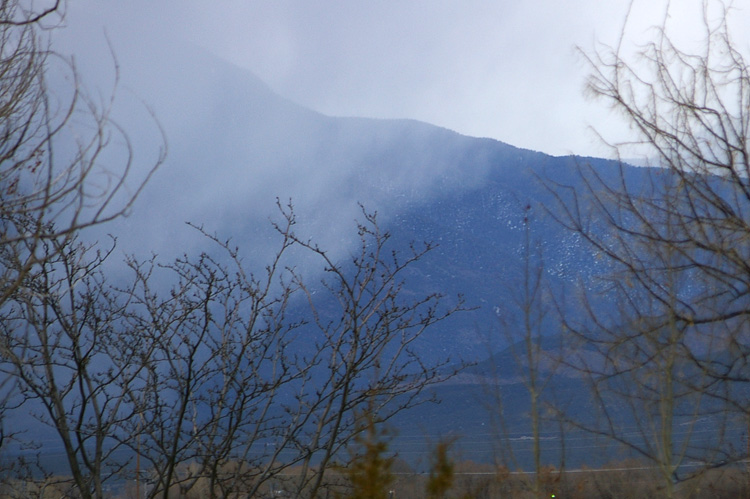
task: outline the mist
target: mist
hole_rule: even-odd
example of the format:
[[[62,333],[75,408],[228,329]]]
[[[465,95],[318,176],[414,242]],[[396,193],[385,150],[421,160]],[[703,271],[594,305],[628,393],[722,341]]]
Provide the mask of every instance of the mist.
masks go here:
[[[573,153],[599,157],[606,152],[590,125],[606,137],[619,135],[618,121],[602,105],[585,100],[582,90],[587,69],[575,47],[594,47],[596,42],[613,44],[626,18],[634,44],[644,28],[663,19],[663,9],[641,3],[609,2],[607,6],[581,0],[572,4],[522,5],[503,1],[491,7],[481,2],[380,6],[364,3],[229,2],[218,7],[196,2],[133,2],[113,4],[85,1],[70,4],[51,44],[59,54],[72,57],[86,92],[105,103],[114,94],[112,117],[125,132],[133,151],[133,189],[146,174],[138,168],[151,163],[163,145],[168,149],[167,159],[148,184],[129,217],[100,230],[117,234],[123,253],[152,252],[170,257],[202,244],[186,221],[233,239],[260,260],[276,249],[269,220],[279,216],[275,200],[296,205],[301,233],[317,239],[322,246],[344,252],[362,208],[379,213],[383,221],[404,210],[450,194],[482,185],[490,169],[490,157],[463,157],[470,136],[488,137],[488,146],[519,147],[558,155]]]

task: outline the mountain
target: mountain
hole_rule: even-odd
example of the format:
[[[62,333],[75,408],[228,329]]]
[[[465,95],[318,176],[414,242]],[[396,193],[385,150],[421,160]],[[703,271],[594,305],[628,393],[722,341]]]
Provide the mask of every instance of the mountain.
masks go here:
[[[206,249],[208,242],[184,222],[191,222],[236,243],[251,266],[261,270],[278,245],[268,218],[277,218],[276,199],[293,201],[299,224],[296,231],[310,237],[337,258],[345,258],[355,243],[354,221],[361,217],[360,202],[368,212],[377,211],[380,224],[393,234],[394,247],[406,248],[409,242],[429,241],[438,245],[409,276],[409,285],[419,292],[440,292],[450,299],[462,293],[470,310],[440,327],[421,347],[428,360],[451,353],[452,358],[480,359],[503,344],[492,344],[497,322],[494,306],[509,301],[509,291],[518,275],[526,205],[533,206],[533,239],[542,245],[547,273],[562,281],[592,275],[592,260],[580,241],[544,216],[543,207],[552,197],[539,178],[566,184],[575,184],[577,168],[583,161],[603,170],[614,167],[610,162],[591,158],[557,157],[518,148],[492,139],[465,137],[450,130],[415,121],[332,117],[311,111],[282,98],[252,74],[224,62],[197,48],[156,47],[147,59],[137,54],[118,54],[124,101],[114,109],[115,119],[131,134],[130,141],[139,146],[135,160],[146,158],[155,143],[156,125],[143,126],[143,103],[149,106],[166,135],[169,150],[166,162],[153,177],[129,217],[100,229],[118,235],[119,252],[144,256],[154,253],[166,260],[184,252]]]
[[[166,162],[151,180],[129,215],[88,234],[89,238],[103,238],[105,232],[117,235],[119,252],[145,258],[156,252],[161,261],[210,248],[212,243],[184,222],[202,226],[222,239],[231,238],[250,267],[261,271],[279,244],[268,218],[279,219],[275,200],[292,200],[299,223],[296,232],[328,249],[335,260],[346,261],[357,243],[355,220],[362,217],[360,204],[369,212],[377,211],[380,227],[392,234],[391,248],[402,251],[412,242],[431,241],[438,246],[407,271],[405,293],[414,297],[439,292],[450,305],[463,295],[467,309],[428,331],[414,347],[426,364],[443,361],[477,363],[465,374],[433,391],[444,403],[438,408],[427,405],[397,421],[397,425],[435,436],[448,431],[483,439],[481,429],[493,425],[492,413],[480,407],[488,400],[486,380],[500,368],[511,424],[518,433],[528,410],[522,382],[513,373],[518,365],[508,352],[509,339],[500,333],[501,323],[513,328],[515,323],[497,315],[512,309],[518,295],[527,225],[534,248],[540,248],[549,282],[559,291],[575,280],[591,281],[603,266],[575,234],[567,232],[544,213],[554,197],[548,185],[577,185],[579,166],[589,164],[604,176],[618,172],[615,163],[595,158],[557,157],[518,148],[492,139],[470,137],[417,121],[324,116],[280,97],[256,77],[195,48],[156,47],[146,60],[137,54],[122,54],[119,61],[124,98],[113,110],[113,116],[127,132],[135,150],[135,180],[140,162],[159,142],[159,127],[165,132],[169,153]],[[566,376],[556,381],[556,392],[578,401],[585,397],[580,378]],[[292,263],[299,271],[315,278],[320,269],[303,260]],[[152,110],[156,120],[143,127],[144,103]],[[636,180],[643,169],[630,168],[625,173]],[[551,337],[560,332],[552,322],[545,333]],[[490,450],[485,450],[480,459],[490,459]]]
[[[461,373],[418,394],[426,402],[387,420],[399,432],[391,447],[405,457],[425,454],[425,441],[455,435],[462,458],[487,462],[512,449],[518,468],[531,467],[529,367],[522,350],[524,265],[540,265],[549,289],[537,309],[551,312],[539,324],[542,348],[553,354],[541,364],[544,463],[559,464],[565,431],[569,466],[600,465],[614,454],[574,426],[623,430],[631,445],[645,444],[657,431],[647,427],[661,411],[661,400],[643,399],[641,393],[652,389],[653,372],[602,377],[611,390],[596,400],[585,375],[556,360],[570,351],[558,343],[563,328],[553,317],[558,306],[571,321],[580,313],[572,291],[582,283],[592,295],[586,305],[617,314],[597,278],[609,269],[577,234],[569,232],[554,220],[556,201],[582,185],[581,166],[591,167],[601,179],[621,179],[632,188],[648,187],[648,168],[626,167],[597,158],[554,157],[485,138],[475,138],[417,121],[325,116],[284,99],[253,75],[196,48],[157,46],[148,54],[120,53],[118,98],[110,115],[126,134],[114,135],[102,159],[118,171],[118,153],[133,153],[133,188],[143,179],[164,133],[169,154],[127,217],[85,232],[84,238],[101,239],[111,233],[118,239],[116,253],[106,262],[105,275],[118,294],[125,254],[144,260],[156,254],[150,287],[119,310],[146,307],[160,317],[138,316],[107,327],[113,343],[155,345],[138,351],[139,359],[158,362],[141,371],[149,400],[153,396],[153,424],[145,424],[141,408],[139,427],[170,429],[157,416],[185,396],[174,427],[182,430],[187,406],[192,404],[192,427],[176,433],[196,436],[197,421],[240,421],[248,426],[271,421],[271,427],[237,444],[271,449],[297,407],[311,418],[293,429],[319,428],[326,434],[337,419],[351,421],[350,391],[374,403],[384,392],[368,388],[391,351],[373,354],[372,363],[351,378],[342,366],[361,353],[358,340],[345,343],[319,347],[331,311],[340,311],[340,301],[317,282],[326,274],[322,264],[293,251],[283,263],[288,283],[303,275],[308,293],[297,293],[282,323],[298,325],[282,340],[251,323],[238,322],[253,294],[205,304],[202,289],[171,294],[177,310],[162,330],[160,312],[171,307],[151,302],[175,277],[160,266],[186,254],[196,259],[205,250],[209,266],[179,274],[186,280],[235,290],[233,278],[213,280],[214,271],[227,261],[216,257],[216,241],[229,239],[248,268],[262,273],[281,242],[269,219],[283,218],[275,205],[293,202],[297,218],[296,235],[326,249],[330,258],[345,268],[358,248],[356,220],[376,211],[380,229],[392,235],[387,249],[407,254],[412,243],[432,242],[437,246],[404,271],[400,299],[440,294],[449,308],[462,297],[465,309],[433,327],[406,348],[428,366],[465,367]],[[690,406],[691,391],[666,426],[677,425],[685,442],[695,429],[705,439],[736,440],[744,429],[694,415],[719,413],[714,400]],[[45,458],[62,463],[60,442],[51,426],[44,429],[27,415],[44,413],[32,400],[2,419],[16,436],[26,433],[44,444]],[[179,387],[187,366],[196,364],[219,343],[221,370],[209,362],[193,388]],[[76,385],[76,366],[87,365],[113,372],[108,351],[89,363],[88,358],[70,369],[69,387]],[[70,389],[69,409],[94,420],[84,402]],[[602,362],[590,344],[578,345],[573,357]],[[83,81],[108,79],[102,68],[81,66]],[[264,379],[265,370],[291,375],[281,389]],[[294,433],[294,446],[313,457],[311,439]],[[700,379],[695,366],[679,365],[677,377]],[[413,379],[410,372],[389,377],[397,390]],[[546,407],[551,401],[574,421],[573,428]],[[322,316],[303,315],[308,296]],[[249,400],[250,413],[223,403]],[[220,404],[202,394],[232,393]],[[337,401],[336,408],[320,410],[317,401]],[[252,410],[270,401],[262,417]],[[273,331],[276,315],[263,316]],[[327,383],[336,376],[351,385]],[[232,391],[216,388],[225,379]],[[315,425],[321,414],[334,418]],[[25,452],[20,437],[15,452]],[[679,292],[691,294],[690,282]],[[109,340],[90,340],[106,347]],[[690,458],[705,459],[699,451]]]

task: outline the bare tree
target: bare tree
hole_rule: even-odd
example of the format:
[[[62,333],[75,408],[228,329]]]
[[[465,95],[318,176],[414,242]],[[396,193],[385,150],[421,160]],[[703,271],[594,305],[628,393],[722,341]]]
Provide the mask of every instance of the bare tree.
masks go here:
[[[461,307],[438,308],[438,293],[410,302],[404,299],[400,274],[431,248],[415,249],[403,259],[385,249],[389,236],[380,232],[373,215],[360,227],[361,253],[350,262],[334,262],[324,250],[293,235],[294,214],[286,210],[280,251],[261,278],[249,273],[235,249],[215,238],[223,256],[186,256],[166,266],[132,260],[133,281],[129,284],[109,284],[100,270],[110,251],[80,245],[80,231],[125,214],[146,180],[163,159],[163,150],[135,185],[131,185],[132,150],[125,131],[110,119],[112,100],[96,101],[82,92],[74,66],[45,47],[44,29],[61,7],[35,12],[24,10],[19,2],[3,2],[0,23],[3,51],[0,63],[0,259],[0,320],[3,326],[1,359],[6,412],[34,409],[38,418],[53,428],[64,450],[74,486],[83,497],[101,497],[108,477],[119,476],[129,460],[114,456],[123,447],[131,449],[145,469],[135,477],[149,479],[151,496],[199,490],[212,497],[254,493],[281,471],[296,464],[303,468],[295,490],[313,495],[323,484],[322,476],[357,431],[355,411],[365,400],[376,398],[382,420],[413,404],[422,388],[440,379],[439,366],[422,364],[412,347],[424,330]],[[287,317],[291,295],[313,296],[297,271],[284,268],[280,261],[292,245],[322,260],[330,277],[322,286],[342,309],[333,318],[319,309],[319,302],[310,299],[307,336],[320,335],[314,348],[302,349],[299,332],[304,316]],[[72,84],[67,94],[51,91],[47,81],[52,60],[67,68]],[[101,157],[115,143],[124,154],[119,167]],[[164,280],[175,283],[170,293],[163,294]]]
[[[60,20],[64,5],[59,1],[36,11],[33,4],[17,0],[3,0],[0,4],[0,180],[0,247],[21,242],[26,254],[19,266],[0,268],[0,304],[9,297],[31,269],[46,253],[40,249],[43,241],[54,239],[61,235],[72,235],[82,229],[114,219],[127,211],[156,167],[164,160],[164,150],[160,150],[152,164],[136,180],[132,174],[133,152],[126,133],[110,117],[115,91],[107,101],[95,99],[84,93],[73,62],[57,55],[49,48],[47,34]],[[70,84],[65,90],[59,85],[52,91],[48,82],[51,71],[64,72]],[[112,164],[113,155],[103,160],[106,151],[117,151],[119,164]]]
[[[112,248],[95,251],[64,234],[54,239],[44,239],[40,244],[43,257],[26,273],[22,282],[0,309],[0,371],[12,390],[7,394],[5,408],[14,418],[16,425],[23,424],[25,433],[13,435],[25,448],[37,444],[41,455],[49,451],[34,434],[55,435],[70,470],[70,481],[81,497],[104,497],[104,482],[120,472],[125,462],[113,458],[120,448],[117,436],[123,420],[132,417],[124,388],[129,386],[141,368],[137,350],[119,334],[126,307],[106,284],[101,268]],[[38,423],[23,423],[20,414],[32,414]],[[48,461],[39,463],[40,470],[48,469]],[[51,434],[40,429],[39,424],[50,427]],[[19,263],[8,259],[6,254],[2,264]]]
[[[721,347],[710,346],[708,350],[698,335],[706,332],[705,340],[712,341],[710,333],[705,328],[693,329],[675,320],[671,306],[689,286],[671,270],[681,264],[672,254],[656,254],[651,247],[641,247],[637,254],[654,265],[652,276],[656,274],[656,265],[660,268],[660,287],[670,306],[655,300],[633,284],[629,271],[616,272],[608,277],[598,290],[607,295],[606,299],[586,295],[587,324],[568,322],[571,332],[585,345],[566,362],[582,372],[591,390],[593,404],[585,418],[567,417],[566,421],[581,429],[612,439],[635,455],[651,463],[659,480],[658,488],[665,497],[674,497],[676,484],[689,479],[711,467],[739,458],[741,449],[731,447],[735,423],[725,403],[717,403],[716,397],[725,398],[728,385],[719,385],[690,359],[697,354],[721,354]],[[631,243],[631,251],[638,247]]]
[[[575,191],[562,185],[554,188],[558,203],[551,211],[563,225],[583,236],[592,245],[594,256],[605,260],[611,271],[605,282],[586,292],[587,322],[569,325],[585,340],[589,351],[576,362],[588,373],[605,422],[595,430],[609,435],[655,463],[661,471],[665,495],[671,495],[674,483],[701,471],[746,457],[746,450],[736,445],[747,418],[747,367],[750,306],[750,170],[748,142],[750,111],[750,74],[744,58],[732,41],[728,26],[730,12],[720,2],[703,3],[704,42],[701,51],[687,53],[671,40],[668,15],[636,57],[626,55],[627,24],[618,46],[586,56],[593,70],[587,89],[622,115],[635,133],[635,140],[611,145],[618,155],[631,155],[635,145],[656,167],[637,171],[623,164],[610,170],[581,168],[582,189]]]
[[[551,284],[546,274],[542,242],[533,238],[534,210],[531,204],[526,204],[523,210],[523,240],[519,249],[521,260],[518,274],[507,282],[511,299],[506,303],[498,303],[495,309],[499,322],[499,331],[509,356],[498,359],[491,355],[494,379],[490,378],[488,385],[490,394],[492,419],[501,437],[498,443],[501,465],[506,466],[523,467],[514,448],[517,443],[512,436],[522,431],[525,443],[531,442],[531,465],[534,471],[529,488],[535,497],[540,497],[544,486],[542,480],[544,473],[543,446],[548,439],[554,439],[556,449],[560,445],[559,463],[561,470],[564,465],[564,452],[563,431],[553,435],[548,428],[552,420],[555,391],[554,381],[559,372],[564,337]],[[511,421],[504,399],[504,393],[509,385],[522,384],[528,403],[522,402],[527,411],[523,412],[524,425],[519,425],[517,421]],[[548,460],[554,451],[546,452]]]
[[[298,496],[314,497],[326,486],[325,473],[345,460],[346,448],[364,428],[363,414],[370,414],[380,424],[416,403],[423,389],[454,373],[420,360],[415,345],[425,330],[461,308],[461,302],[443,308],[438,294],[410,299],[400,275],[431,248],[414,249],[404,257],[386,247],[390,236],[380,231],[376,216],[362,212],[366,221],[358,226],[360,246],[349,262],[335,262],[319,247],[294,235],[295,217],[290,205],[282,209],[282,223],[275,225],[280,237],[279,249],[262,274],[252,274],[231,242],[203,233],[217,244],[217,253],[183,257],[164,267],[150,262],[129,262],[135,276],[131,287],[118,290],[128,298],[127,325],[118,334],[140,351],[136,376],[127,389],[130,418],[123,422],[123,435],[143,466],[135,478],[148,483],[148,497],[196,494],[206,498],[257,494],[285,472],[288,489]],[[327,277],[318,285],[308,285],[299,270],[286,266],[287,254],[295,248],[323,263]],[[164,292],[164,282],[172,282],[170,292]]]
[[[82,494],[101,494],[102,478],[112,471],[103,469],[113,447],[107,433],[119,413],[107,402],[117,374],[126,378],[123,365],[115,362],[110,373],[91,370],[104,354],[99,328],[112,327],[102,315],[115,312],[111,307],[98,308],[112,297],[98,288],[99,270],[108,250],[94,254],[81,244],[78,235],[82,229],[106,222],[125,214],[155,169],[165,158],[161,147],[153,161],[134,176],[133,153],[126,133],[110,117],[115,91],[107,99],[95,99],[85,93],[72,61],[54,53],[49,44],[49,33],[57,27],[64,14],[64,1],[54,1],[42,6],[19,0],[0,1],[0,203],[0,319],[3,329],[1,362],[3,371],[0,419],[9,411],[26,411],[32,406],[41,420],[50,424],[61,438],[66,456],[72,467],[73,481]],[[20,434],[8,433],[0,424],[1,444],[5,448]],[[57,79],[53,89],[49,82],[53,73]]]
[[[282,232],[281,247],[261,278],[247,273],[236,248],[209,235],[222,250],[217,257],[204,253],[195,258],[185,256],[166,266],[130,261],[135,277],[133,286],[125,291],[132,303],[128,329],[122,333],[140,343],[143,350],[141,377],[127,389],[137,417],[126,422],[129,444],[139,456],[148,473],[135,479],[147,478],[151,485],[148,497],[164,496],[176,492],[180,498],[195,488],[200,489],[202,497],[229,497],[235,494],[255,494],[263,483],[294,462],[280,462],[299,431],[288,418],[285,398],[293,397],[294,387],[303,388],[308,377],[309,367],[287,350],[299,323],[287,317],[287,307],[296,287],[285,276],[281,262],[291,243],[288,225]],[[162,291],[164,281],[174,283],[168,294]]]
[[[413,245],[403,254],[389,247],[390,233],[381,231],[376,215],[363,210],[364,221],[357,224],[361,243],[349,262],[335,262],[327,252],[312,242],[294,237],[295,243],[310,251],[324,262],[326,276],[317,288],[308,286],[298,279],[298,285],[307,295],[318,342],[313,376],[324,381],[316,386],[314,397],[303,397],[302,401],[309,409],[305,426],[308,444],[302,468],[304,481],[299,484],[298,492],[315,496],[321,488],[326,469],[364,426],[363,418],[369,412],[375,413],[379,422],[386,422],[398,413],[413,406],[424,389],[455,374],[455,369],[446,370],[449,360],[436,364],[422,362],[418,352],[418,344],[425,331],[463,308],[462,298],[449,307],[442,304],[443,296],[439,293],[413,297],[407,290],[403,274],[434,247],[427,243],[420,247]],[[314,299],[313,294],[316,290],[325,292],[335,307],[326,311],[319,306],[327,302]],[[357,411],[367,404],[368,411]]]

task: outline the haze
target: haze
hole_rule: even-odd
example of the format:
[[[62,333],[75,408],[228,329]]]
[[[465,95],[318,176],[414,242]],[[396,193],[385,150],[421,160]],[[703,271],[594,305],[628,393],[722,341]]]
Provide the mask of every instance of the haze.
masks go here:
[[[329,115],[418,119],[469,135],[494,138],[517,146],[556,155],[573,154],[601,156],[607,153],[590,129],[621,132],[602,104],[589,101],[581,94],[587,69],[575,47],[593,48],[595,41],[614,44],[628,10],[629,0],[601,2],[592,0],[520,2],[513,1],[375,2],[228,1],[211,3],[190,0],[110,2],[86,0],[70,4],[66,19],[67,27],[58,46],[76,55],[80,64],[94,60],[106,65],[105,31],[118,58],[133,52],[146,59],[152,46],[174,42],[199,45],[225,60],[255,73],[278,93],[302,105]],[[663,18],[665,2],[634,2],[628,35],[635,37]],[[699,2],[690,1],[671,8],[671,21],[690,36],[695,26],[680,17],[682,12],[694,16]],[[736,2],[741,10],[745,2]]]

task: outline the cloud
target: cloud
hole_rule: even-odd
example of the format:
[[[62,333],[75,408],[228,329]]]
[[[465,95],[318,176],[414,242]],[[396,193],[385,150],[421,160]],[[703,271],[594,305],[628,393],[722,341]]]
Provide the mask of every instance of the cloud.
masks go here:
[[[593,107],[585,104],[580,92],[584,73],[571,47],[577,44],[587,46],[597,37],[615,33],[628,1],[602,2],[587,0],[568,2],[489,2],[477,1],[436,2],[298,1],[254,2],[231,0],[219,4],[189,0],[154,2],[142,0],[109,3],[83,0],[70,5],[68,46],[83,58],[103,60],[101,34],[106,29],[118,55],[129,51],[147,57],[152,47],[172,39],[200,45],[232,63],[252,71],[282,95],[311,108],[332,115],[420,119],[467,134],[491,137],[520,146],[557,154],[590,153],[590,138],[585,126]]]
[[[373,2],[364,0],[307,2],[284,0],[272,2],[228,0],[218,4],[193,0],[106,2],[83,0],[70,4],[68,19],[73,40],[101,34],[106,27],[118,53],[133,51],[147,58],[150,48],[171,39],[202,46],[226,60],[255,73],[280,94],[310,108],[331,115],[419,119],[470,135],[491,137],[519,146],[551,153],[596,155],[605,152],[587,129],[589,125],[617,136],[626,132],[600,104],[587,101],[581,93],[586,70],[573,47],[593,48],[595,42],[616,43],[630,0],[601,1],[590,0],[522,2],[449,1]],[[627,36],[636,42],[648,35],[647,27],[662,22],[666,2],[635,1],[631,10]],[[683,2],[669,11],[669,24],[681,40],[696,36],[701,1]],[[101,41],[74,47],[83,59],[101,48]],[[747,14],[736,7],[740,27]],[[708,15],[718,15],[714,8]]]

